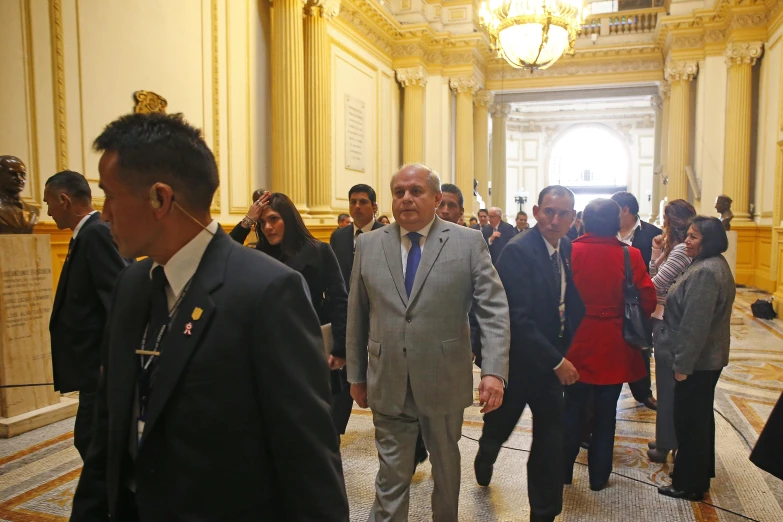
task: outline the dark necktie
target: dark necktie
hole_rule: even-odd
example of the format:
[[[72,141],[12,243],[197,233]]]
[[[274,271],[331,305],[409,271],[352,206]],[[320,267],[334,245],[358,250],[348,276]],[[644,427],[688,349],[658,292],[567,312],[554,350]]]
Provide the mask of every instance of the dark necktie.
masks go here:
[[[356,241],[359,235],[363,233],[364,232],[360,229],[357,229],[355,233],[354,240],[354,253],[355,251],[356,245]]]
[[[165,274],[164,267],[159,265],[152,270],[152,288],[150,296],[150,315],[147,330],[146,341],[144,349],[150,351],[161,351],[161,342],[169,323],[169,315],[168,302],[166,294],[166,286],[168,282]],[[139,397],[141,419],[145,418],[148,403],[154,384],[159,356],[144,356],[143,359],[145,363],[151,358],[139,374]]]
[[[561,275],[559,259],[558,258],[559,254],[556,250],[556,252],[552,254],[551,259],[553,274],[554,274],[558,298],[559,299],[562,291],[561,286]]]
[[[69,242],[69,245],[66,257],[64,261],[64,264],[67,263],[70,258],[71,253],[75,239],[73,238],[71,238]]]
[[[406,266],[405,281],[406,294],[410,297],[416,274],[421,258],[420,240],[422,235],[416,232],[409,232],[407,235],[411,242],[411,247],[408,254]]]

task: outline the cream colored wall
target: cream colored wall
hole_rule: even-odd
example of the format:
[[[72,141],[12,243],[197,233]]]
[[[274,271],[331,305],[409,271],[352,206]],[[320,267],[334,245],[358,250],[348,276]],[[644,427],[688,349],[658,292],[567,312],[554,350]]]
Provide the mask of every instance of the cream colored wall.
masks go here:
[[[348,192],[351,186],[360,183],[368,184],[376,189],[380,214],[391,214],[391,200],[388,186],[393,172],[399,164],[399,132],[400,90],[393,71],[390,58],[370,49],[355,38],[353,33],[343,32],[337,25],[329,25],[329,35],[332,40],[332,110],[333,126],[332,145],[333,149],[332,206],[337,210],[348,211]],[[345,162],[345,103],[346,95],[361,99],[365,105],[365,172],[347,169]]]
[[[213,213],[218,219],[231,222],[246,211],[253,188],[269,183],[268,104],[257,102],[268,94],[268,28],[257,9],[267,10],[261,2],[218,0],[137,0],[133,2],[107,2],[99,0],[9,0],[0,2],[0,68],[14,72],[4,79],[4,103],[0,109],[0,151],[20,156],[28,165],[31,179],[25,196],[40,203],[45,179],[62,167],[82,172],[90,182],[96,202],[102,202],[102,192],[97,188],[99,155],[91,150],[92,142],[108,122],[133,111],[133,91],[150,90],[168,99],[167,113],[183,113],[187,120],[200,128],[218,160],[221,179],[219,205]]]
[[[701,184],[701,199],[693,202],[697,212],[709,215],[715,214],[714,203],[717,196],[723,193],[723,175],[724,163],[727,77],[727,68],[724,56],[709,56],[699,62],[699,74],[696,80],[697,84],[696,110],[694,171]]]
[[[777,144],[780,138],[780,128],[781,54],[781,41],[778,37],[775,41],[769,40],[765,46],[764,55],[760,64],[759,107],[758,114],[755,182],[755,194],[750,195],[755,206],[754,219],[758,225],[772,225],[772,216],[774,204],[775,180],[775,167]]]

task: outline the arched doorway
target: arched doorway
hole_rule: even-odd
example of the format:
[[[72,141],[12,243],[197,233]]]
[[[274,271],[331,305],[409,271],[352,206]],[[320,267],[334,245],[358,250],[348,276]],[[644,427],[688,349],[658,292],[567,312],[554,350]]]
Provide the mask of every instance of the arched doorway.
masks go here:
[[[630,152],[626,141],[617,133],[605,125],[597,124],[579,124],[571,127],[561,133],[552,147],[549,162],[549,184],[558,184],[570,188],[576,195],[575,210],[583,210],[589,201],[598,198],[608,198],[615,192],[627,190],[630,166]]]

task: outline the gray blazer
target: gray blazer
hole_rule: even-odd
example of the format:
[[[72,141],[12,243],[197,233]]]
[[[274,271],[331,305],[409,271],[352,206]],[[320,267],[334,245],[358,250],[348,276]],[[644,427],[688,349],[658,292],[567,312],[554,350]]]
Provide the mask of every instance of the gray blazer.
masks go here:
[[[475,299],[483,349],[482,375],[494,375],[507,380],[510,336],[509,312],[506,295],[480,232],[444,221],[436,217],[425,243],[410,298],[405,291],[401,254],[400,226],[396,223],[360,236],[357,241],[348,305],[347,348],[348,381],[352,383],[368,383],[368,403],[374,411],[396,416],[403,410],[409,380],[416,405],[423,414],[445,414],[464,409],[473,403],[472,355],[468,314]]]
[[[722,254],[702,260],[697,259],[669,289],[664,316],[664,324],[656,341],[656,348],[671,353],[674,358],[674,372],[689,375],[695,371],[718,370],[726,366],[729,360],[730,336],[730,322],[736,287],[728,264]]]

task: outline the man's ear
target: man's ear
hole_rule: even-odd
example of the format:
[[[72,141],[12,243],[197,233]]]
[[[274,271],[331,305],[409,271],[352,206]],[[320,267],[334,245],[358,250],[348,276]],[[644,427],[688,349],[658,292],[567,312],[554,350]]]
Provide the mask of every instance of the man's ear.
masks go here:
[[[372,206],[374,214],[377,213],[378,213],[378,206],[377,202],[375,203],[373,203]]]

